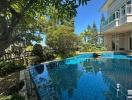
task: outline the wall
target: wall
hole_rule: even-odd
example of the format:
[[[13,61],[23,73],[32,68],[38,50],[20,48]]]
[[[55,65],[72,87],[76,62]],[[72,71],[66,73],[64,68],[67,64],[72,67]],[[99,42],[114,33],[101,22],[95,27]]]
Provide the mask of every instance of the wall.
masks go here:
[[[111,51],[112,49],[112,35],[107,34],[107,35],[104,36],[104,46],[106,47],[108,51]]]

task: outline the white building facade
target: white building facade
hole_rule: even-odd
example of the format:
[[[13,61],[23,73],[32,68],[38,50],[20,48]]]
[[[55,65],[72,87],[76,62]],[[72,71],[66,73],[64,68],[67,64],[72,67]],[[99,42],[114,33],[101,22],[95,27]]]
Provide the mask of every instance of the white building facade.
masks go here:
[[[118,51],[123,50],[128,51],[132,51],[132,0],[106,0],[106,1],[103,6],[102,5],[101,11],[106,12],[107,12],[107,19],[106,19],[102,22],[101,23],[101,31],[104,35],[104,46],[108,49],[106,50],[113,51]]]

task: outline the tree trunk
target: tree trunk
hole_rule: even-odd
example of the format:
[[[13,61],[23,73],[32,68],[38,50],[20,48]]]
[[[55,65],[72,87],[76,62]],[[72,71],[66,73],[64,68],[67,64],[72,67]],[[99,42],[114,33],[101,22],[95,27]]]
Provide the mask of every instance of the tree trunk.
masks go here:
[[[3,23],[1,23],[2,27],[0,27],[1,31],[0,32],[0,56],[1,58],[4,54],[5,53],[5,49],[7,49],[15,40],[15,36],[13,36],[13,32],[16,26],[19,24],[20,20],[22,20],[24,16],[24,15],[32,5],[36,2],[38,1],[36,0],[28,0],[28,1],[25,5],[25,6],[20,13],[17,13],[9,4],[9,2],[5,1],[7,2],[2,2],[3,5],[6,5],[1,7],[6,7],[2,9],[8,8],[10,11],[12,15],[11,21],[10,25],[8,25],[6,20],[7,19],[3,18]]]

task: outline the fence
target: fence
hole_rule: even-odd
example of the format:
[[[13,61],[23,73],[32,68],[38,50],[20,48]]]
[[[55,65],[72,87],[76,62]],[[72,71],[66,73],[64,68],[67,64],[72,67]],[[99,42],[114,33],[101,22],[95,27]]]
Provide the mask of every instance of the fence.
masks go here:
[[[25,65],[26,65],[30,64],[28,62],[28,58],[32,56],[31,51],[26,51],[22,53],[17,53],[9,52],[11,53],[6,53],[0,58],[0,62],[6,62],[19,61],[23,61]]]

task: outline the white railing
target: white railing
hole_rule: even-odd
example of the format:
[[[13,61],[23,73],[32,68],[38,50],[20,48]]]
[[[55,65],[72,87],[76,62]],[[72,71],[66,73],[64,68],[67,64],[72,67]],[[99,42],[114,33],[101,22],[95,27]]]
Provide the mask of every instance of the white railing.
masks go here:
[[[127,4],[125,8],[125,14],[124,15],[120,14],[120,18],[117,19],[119,20],[115,19],[111,22],[108,21],[108,24],[102,25],[102,30],[101,31],[103,32],[109,30],[107,29],[111,29],[117,26],[119,26],[125,24],[127,22],[127,18],[128,16],[132,16],[132,4]],[[120,10],[120,12],[121,12],[121,11]]]
[[[118,26],[119,20],[116,19],[106,25],[102,26],[102,30],[101,31],[103,32],[109,29],[116,28],[114,27]]]

